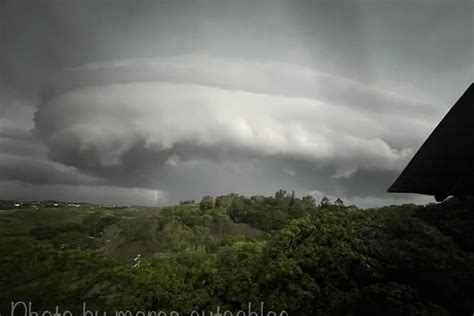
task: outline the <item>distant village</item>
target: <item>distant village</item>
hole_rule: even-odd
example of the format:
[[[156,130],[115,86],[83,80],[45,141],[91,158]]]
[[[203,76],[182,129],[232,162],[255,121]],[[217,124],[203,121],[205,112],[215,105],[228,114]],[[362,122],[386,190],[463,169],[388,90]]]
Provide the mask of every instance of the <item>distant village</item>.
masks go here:
[[[82,207],[93,208],[127,208],[130,206],[126,206],[111,204],[112,205],[105,204],[101,204],[97,205],[86,203],[81,203],[77,202],[73,203],[69,202],[53,201],[28,201],[6,200],[0,200],[0,210],[11,209],[16,209],[14,208],[20,209],[24,208],[25,209],[36,209],[52,207],[61,207],[78,208]]]

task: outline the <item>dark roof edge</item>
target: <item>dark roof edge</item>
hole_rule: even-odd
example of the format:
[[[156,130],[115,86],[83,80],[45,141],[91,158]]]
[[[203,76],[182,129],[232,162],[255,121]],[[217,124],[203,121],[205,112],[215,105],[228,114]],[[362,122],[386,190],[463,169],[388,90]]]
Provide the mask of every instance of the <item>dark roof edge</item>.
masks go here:
[[[432,193],[410,192],[406,192],[409,190],[400,189],[396,189],[396,185],[398,181],[404,174],[409,167],[412,162],[420,152],[423,147],[438,129],[443,122],[453,111],[457,104],[470,93],[474,93],[474,83],[473,81],[461,96],[450,109],[436,127],[430,134],[416,153],[397,178],[391,186],[387,190],[387,192],[392,193],[416,193],[421,194],[432,195]]]

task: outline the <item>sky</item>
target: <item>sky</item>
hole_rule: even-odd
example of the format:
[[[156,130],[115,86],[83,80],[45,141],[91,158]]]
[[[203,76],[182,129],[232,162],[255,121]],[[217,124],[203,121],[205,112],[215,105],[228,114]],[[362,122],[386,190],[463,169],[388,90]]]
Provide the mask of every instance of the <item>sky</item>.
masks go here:
[[[367,207],[395,204],[432,202],[434,198],[417,195],[385,193],[431,132],[474,79],[474,1],[369,1],[284,1],[280,0],[160,1],[52,1],[0,0],[0,199],[77,201],[114,204],[169,205],[179,201],[234,192],[246,195],[272,194],[279,189],[295,190],[298,196],[341,198],[348,204]]]

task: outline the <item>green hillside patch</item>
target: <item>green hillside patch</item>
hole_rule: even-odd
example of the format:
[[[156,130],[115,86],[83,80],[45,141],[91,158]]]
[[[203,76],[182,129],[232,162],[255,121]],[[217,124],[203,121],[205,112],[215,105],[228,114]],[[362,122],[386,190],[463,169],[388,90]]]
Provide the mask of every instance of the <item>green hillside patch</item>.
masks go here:
[[[56,306],[78,313],[82,312],[82,302],[86,302],[89,309],[113,313],[117,310],[144,311],[177,311],[184,314],[194,311],[215,311],[215,307],[235,312],[264,302],[265,310],[286,311],[291,315],[470,315],[474,309],[474,229],[474,211],[471,205],[454,200],[425,206],[407,205],[365,210],[326,200],[318,205],[311,197],[299,198],[280,190],[273,197],[229,195],[217,197],[206,197],[199,203],[187,201],[175,206],[159,208],[106,208],[97,206],[24,208],[0,211],[0,313],[8,313],[11,301],[31,301],[36,311],[51,310]]]

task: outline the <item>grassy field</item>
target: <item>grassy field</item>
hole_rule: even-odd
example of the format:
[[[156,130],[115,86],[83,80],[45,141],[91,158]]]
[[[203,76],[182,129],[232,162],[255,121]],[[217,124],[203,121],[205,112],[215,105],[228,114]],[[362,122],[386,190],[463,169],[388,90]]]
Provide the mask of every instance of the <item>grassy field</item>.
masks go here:
[[[101,244],[111,239],[103,240],[102,231],[96,236],[89,234],[89,227],[83,222],[89,218],[95,219],[106,218],[112,218],[119,228],[121,237],[115,246],[106,253],[124,260],[131,260],[138,254],[145,256],[151,256],[156,253],[169,251],[169,245],[164,245],[163,240],[167,241],[167,237],[162,238],[160,243],[154,236],[159,229],[158,224],[159,219],[168,216],[169,209],[132,207],[128,208],[105,208],[97,206],[69,207],[60,206],[56,207],[26,207],[0,210],[0,243],[13,245],[16,241],[37,240],[32,232],[36,229],[48,227],[54,229],[64,227],[64,231],[48,241],[59,240],[63,237],[68,237],[72,240],[64,240],[64,246],[69,242],[76,245],[79,239],[88,238],[92,240],[99,240]],[[217,225],[211,220],[203,226],[209,239],[218,244],[227,238],[246,237],[260,239],[265,237],[268,233],[252,227],[245,223],[235,223],[225,218],[223,223]],[[198,211],[199,205],[182,205],[177,212]],[[133,225],[137,225],[136,230],[141,230],[141,237],[134,235]],[[168,231],[171,236],[178,231]],[[192,238],[189,236],[183,236],[183,239]],[[73,234],[76,229],[79,234]]]

